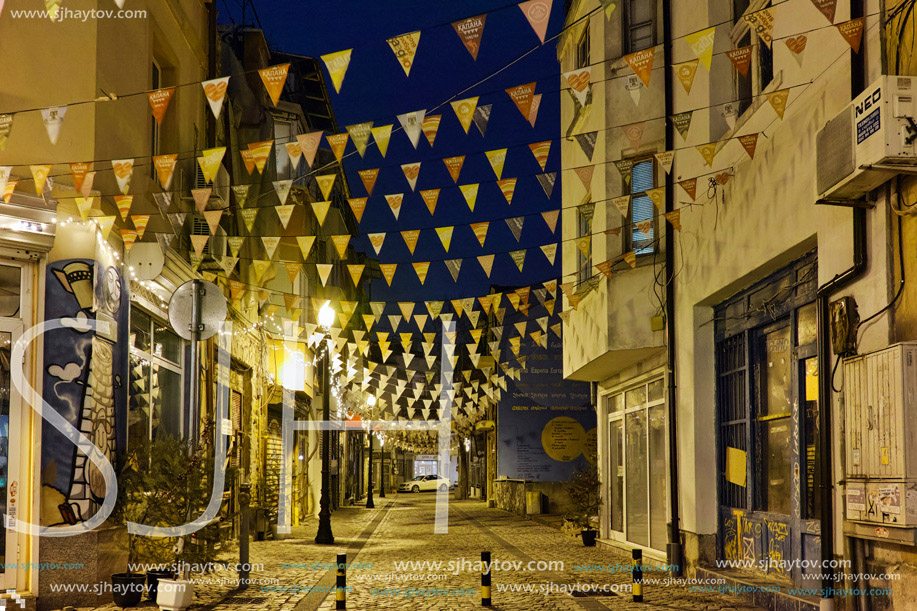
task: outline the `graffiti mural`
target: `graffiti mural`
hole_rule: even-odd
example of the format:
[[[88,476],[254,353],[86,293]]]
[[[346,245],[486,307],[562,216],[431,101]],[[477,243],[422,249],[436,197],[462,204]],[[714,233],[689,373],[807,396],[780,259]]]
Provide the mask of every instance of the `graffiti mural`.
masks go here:
[[[62,319],[64,327],[50,331],[44,337],[44,371],[43,396],[47,403],[95,444],[111,463],[115,465],[118,451],[124,449],[126,443],[128,302],[122,276],[116,268],[102,266],[91,260],[74,259],[49,264],[47,273],[45,320]],[[106,491],[101,473],[56,429],[45,425],[42,430],[41,495],[41,521],[44,526],[69,525],[84,521],[96,513]],[[110,322],[110,331],[104,334],[90,331],[89,320]]]

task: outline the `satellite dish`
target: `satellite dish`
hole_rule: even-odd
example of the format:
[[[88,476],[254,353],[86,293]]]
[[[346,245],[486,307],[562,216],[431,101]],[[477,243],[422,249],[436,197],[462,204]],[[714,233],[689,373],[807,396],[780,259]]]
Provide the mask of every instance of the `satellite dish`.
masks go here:
[[[220,289],[213,283],[200,280],[192,280],[181,285],[172,295],[169,305],[169,320],[176,333],[184,339],[191,340],[191,328],[193,317],[192,304],[193,288],[196,283],[199,291],[200,313],[200,327],[199,340],[205,340],[216,334],[227,315],[227,305],[226,300]]]
[[[148,280],[152,280],[159,276],[164,266],[164,255],[158,243],[150,242],[135,243],[131,249],[126,259],[127,265],[133,268],[137,279],[143,281]]]

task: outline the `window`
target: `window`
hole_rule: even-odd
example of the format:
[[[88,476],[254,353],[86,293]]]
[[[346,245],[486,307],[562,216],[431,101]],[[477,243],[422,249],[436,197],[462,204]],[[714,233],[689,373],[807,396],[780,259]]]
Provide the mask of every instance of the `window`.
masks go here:
[[[130,328],[130,387],[128,429],[129,439],[155,439],[163,435],[181,438],[183,434],[182,418],[183,414],[182,365],[185,344],[167,325],[156,320],[146,313],[136,308],[132,308]]]
[[[591,240],[592,228],[592,220],[594,212],[594,207],[588,206],[582,206],[577,210],[578,230],[577,238],[590,237],[589,244],[588,255],[585,255],[577,246],[577,261],[578,259],[577,278],[578,284],[583,284],[591,278],[592,274]]]
[[[636,255],[651,254],[655,251],[655,213],[652,201],[644,192],[655,188],[655,171],[654,162],[652,158],[635,161],[631,171],[631,194],[632,192],[630,215],[627,226],[631,229],[625,233],[625,245],[624,252],[635,251]]]
[[[590,36],[589,21],[587,21],[584,31],[577,45],[576,56],[576,69],[584,68],[590,65],[590,47],[591,43]]]
[[[612,531],[620,532],[626,541],[639,545],[661,550],[665,549],[667,539],[666,522],[666,476],[667,472],[666,451],[667,444],[664,383],[662,378],[656,378],[606,398],[606,407],[609,417],[609,472],[610,526]]]
[[[624,25],[624,31],[625,53],[633,53],[654,46],[656,38],[655,25],[655,0],[625,0],[623,13]]]
[[[150,114],[151,136],[151,157],[159,155],[161,146],[161,129],[155,118]],[[151,90],[156,90],[163,87],[162,70],[158,62],[154,58],[151,68]],[[151,160],[151,177],[155,179],[156,174],[154,165]]]
[[[742,17],[746,14],[765,7],[756,6],[753,11],[749,8],[751,0],[733,0],[733,30],[732,34],[736,48],[747,47],[754,44],[755,49],[752,55],[752,65],[745,76],[736,71],[736,97],[739,101],[738,111],[740,115],[750,106],[755,95],[761,94],[773,79],[773,53],[772,49],[761,43],[759,38],[752,31]]]

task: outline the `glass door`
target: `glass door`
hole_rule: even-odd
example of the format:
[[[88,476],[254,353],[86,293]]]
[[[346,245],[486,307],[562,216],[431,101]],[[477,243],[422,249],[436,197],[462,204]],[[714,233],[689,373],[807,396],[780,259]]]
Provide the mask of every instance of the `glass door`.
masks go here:
[[[28,495],[24,493],[27,486],[27,478],[20,479],[20,464],[23,464],[21,453],[25,449],[21,443],[22,435],[21,399],[19,395],[12,386],[11,371],[11,351],[13,343],[21,333],[21,324],[17,321],[0,318],[0,512],[9,517],[11,527],[19,520],[28,518]],[[17,587],[17,564],[21,559],[17,558],[19,533],[12,528],[4,529],[5,539],[0,547],[0,587],[13,589]]]
[[[624,490],[623,430],[623,423],[620,416],[609,422],[610,467],[608,480],[610,488],[608,493],[610,512],[610,529],[623,534]]]

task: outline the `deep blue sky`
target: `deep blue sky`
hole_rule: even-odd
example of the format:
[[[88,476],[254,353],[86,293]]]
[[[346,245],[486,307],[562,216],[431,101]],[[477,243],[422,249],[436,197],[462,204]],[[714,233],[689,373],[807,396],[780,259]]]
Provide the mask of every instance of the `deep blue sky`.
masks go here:
[[[363,159],[354,153],[345,159],[345,168],[354,198],[366,195],[357,170],[382,168],[360,226],[361,235],[353,245],[385,263],[400,263],[391,289],[382,279],[373,282],[373,301],[412,301],[448,299],[486,294],[491,284],[524,286],[558,277],[560,254],[553,269],[538,247],[558,239],[561,228],[553,236],[540,215],[526,217],[519,245],[502,218],[559,209],[561,200],[560,175],[550,202],[535,177],[541,170],[526,144],[553,139],[547,171],[559,170],[559,70],[554,42],[549,42],[504,71],[459,97],[480,96],[479,105],[494,104],[484,139],[473,124],[466,136],[450,105],[431,110],[459,92],[490,75],[540,43],[517,4],[468,0],[463,2],[376,0],[327,2],[257,2],[257,12],[270,45],[279,50],[315,57],[353,47],[352,59],[339,95],[327,81],[339,126],[374,120],[374,126],[397,123],[396,114],[422,109],[443,116],[433,148],[422,134],[416,151],[402,131],[394,132],[385,159],[372,143]],[[503,89],[537,80],[536,93],[544,92],[535,128],[530,127]],[[450,23],[463,18],[486,13],[487,17],[477,61],[473,60]],[[385,39],[416,30],[422,32],[410,78],[406,77]],[[502,178],[519,177],[511,206],[507,205],[483,151],[509,147]],[[482,183],[473,214],[440,159],[467,154],[458,184]],[[433,230],[422,232],[413,258],[398,232],[457,224],[448,255]],[[475,257],[525,247],[531,247],[521,274],[507,254],[498,254],[489,280]],[[412,193],[399,165],[422,161],[416,192]],[[563,24],[563,0],[554,0],[547,38],[557,33]],[[418,191],[442,187],[435,215],[431,217]],[[492,221],[484,248],[479,245],[467,223]],[[405,193],[400,218],[396,221],[383,196],[395,193]],[[433,261],[425,285],[421,287],[410,261]],[[441,260],[448,258],[466,258],[456,284]],[[375,255],[365,233],[389,232],[379,255]],[[220,1],[221,21],[226,21],[226,9],[237,22],[242,14],[234,0]]]

